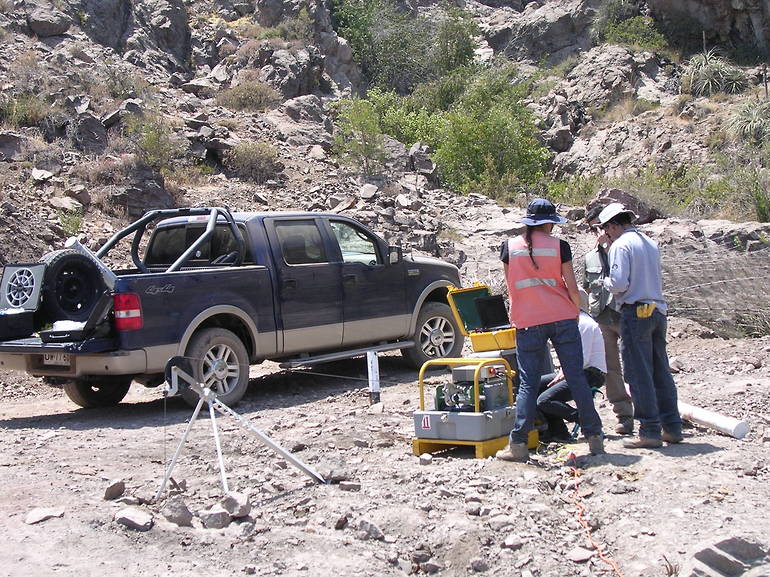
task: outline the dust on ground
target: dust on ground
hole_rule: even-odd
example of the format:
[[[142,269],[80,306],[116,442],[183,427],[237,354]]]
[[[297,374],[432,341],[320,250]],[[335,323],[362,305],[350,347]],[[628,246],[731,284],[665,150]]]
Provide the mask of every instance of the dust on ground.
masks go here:
[[[230,488],[250,496],[252,513],[222,529],[205,529],[197,515],[220,502],[222,493],[210,421],[206,414],[195,423],[173,476],[189,509],[196,514],[192,527],[178,527],[161,515],[162,503],[149,505],[193,410],[178,399],[164,400],[159,391],[135,385],[125,401],[113,409],[78,409],[60,392],[20,374],[0,374],[0,426],[4,432],[0,463],[0,567],[5,575],[53,574],[67,576],[122,574],[290,575],[383,576],[410,574],[530,576],[614,574],[586,538],[576,502],[586,508],[582,517],[597,542],[627,576],[672,574],[672,567],[683,567],[705,540],[739,535],[767,542],[770,493],[770,339],[701,339],[690,321],[672,321],[670,351],[682,400],[748,421],[753,431],[741,441],[698,427],[685,428],[685,443],[656,450],[623,450],[619,436],[607,435],[607,455],[590,457],[585,443],[542,447],[532,464],[514,464],[474,457],[468,449],[452,450],[423,465],[411,452],[412,412],[418,405],[417,375],[391,356],[381,357],[383,410],[370,410],[363,359],[318,366],[314,371],[287,372],[268,362],[252,369],[251,387],[237,410],[300,459],[338,482],[320,486],[278,457],[230,418],[218,418]],[[148,532],[135,531],[113,521],[116,513],[129,505],[153,514],[153,525]],[[104,500],[105,489],[118,478],[127,484],[122,501]],[[36,507],[63,514],[35,524],[24,523]],[[609,432],[612,424],[611,408],[598,396],[599,411]],[[565,466],[568,452],[577,454],[577,468]]]

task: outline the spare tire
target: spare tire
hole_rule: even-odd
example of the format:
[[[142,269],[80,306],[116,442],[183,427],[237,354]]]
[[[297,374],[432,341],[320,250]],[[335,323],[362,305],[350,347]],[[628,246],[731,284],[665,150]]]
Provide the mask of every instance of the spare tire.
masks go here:
[[[51,322],[60,320],[86,321],[100,297],[107,287],[97,266],[89,257],[75,250],[66,249],[49,253],[40,260],[46,264],[41,294],[43,311],[47,320]]]

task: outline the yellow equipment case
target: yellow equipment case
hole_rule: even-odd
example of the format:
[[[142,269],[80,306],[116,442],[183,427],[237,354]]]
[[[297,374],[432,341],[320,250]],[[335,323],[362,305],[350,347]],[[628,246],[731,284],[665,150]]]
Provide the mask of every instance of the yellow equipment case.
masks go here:
[[[510,326],[502,295],[491,295],[489,287],[481,283],[475,283],[472,287],[462,288],[450,287],[447,296],[448,302],[453,312],[455,319],[464,335],[470,338],[473,352],[514,349],[516,345],[516,329]]]

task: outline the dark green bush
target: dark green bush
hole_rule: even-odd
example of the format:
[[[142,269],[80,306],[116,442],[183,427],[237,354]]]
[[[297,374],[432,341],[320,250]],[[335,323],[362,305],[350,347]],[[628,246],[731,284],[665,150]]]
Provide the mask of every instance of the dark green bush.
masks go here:
[[[646,51],[659,52],[665,50],[668,46],[667,40],[657,29],[654,20],[647,16],[637,16],[615,23],[608,24],[604,33],[605,41],[610,43],[624,45],[639,49]]]
[[[125,132],[126,136],[135,148],[138,160],[143,164],[161,172],[166,172],[170,170],[175,159],[184,154],[184,147],[181,140],[176,137],[169,122],[160,115],[148,113],[140,116],[132,116],[127,119],[125,126]]]

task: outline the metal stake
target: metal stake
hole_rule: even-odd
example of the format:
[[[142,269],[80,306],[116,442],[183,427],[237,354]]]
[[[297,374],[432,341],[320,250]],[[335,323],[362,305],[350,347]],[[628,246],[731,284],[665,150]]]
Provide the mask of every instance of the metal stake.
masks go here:
[[[377,352],[370,350],[366,352],[367,359],[368,377],[369,381],[370,399],[370,406],[380,402],[380,383],[378,359]]]

